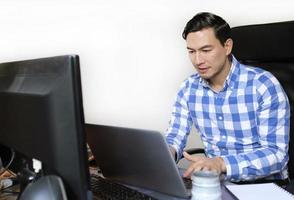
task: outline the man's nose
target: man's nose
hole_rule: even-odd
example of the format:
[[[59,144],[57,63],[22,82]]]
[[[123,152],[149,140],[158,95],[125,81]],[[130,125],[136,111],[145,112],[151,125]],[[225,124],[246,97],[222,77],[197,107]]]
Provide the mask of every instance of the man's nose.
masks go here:
[[[203,64],[203,59],[201,53],[200,52],[196,52],[194,56],[194,63],[197,65],[201,64],[202,62]]]

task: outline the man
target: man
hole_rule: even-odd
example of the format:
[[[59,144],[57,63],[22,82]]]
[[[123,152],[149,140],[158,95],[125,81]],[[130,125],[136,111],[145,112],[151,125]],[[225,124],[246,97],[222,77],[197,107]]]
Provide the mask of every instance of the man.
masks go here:
[[[226,179],[233,181],[250,181],[258,179],[281,180],[287,179],[288,175],[287,170],[290,117],[290,110],[287,96],[276,78],[270,73],[259,68],[244,65],[238,62],[232,54],[233,41],[230,36],[230,26],[219,16],[209,13],[199,13],[188,22],[183,33],[183,37],[186,41],[189,57],[197,72],[183,82],[177,94],[169,127],[166,132],[167,141],[177,161],[182,155],[192,163],[184,173],[184,177],[190,177],[193,172],[201,170],[212,170],[225,175]],[[192,156],[183,151],[190,131],[193,124],[194,124],[204,144],[206,156]]]

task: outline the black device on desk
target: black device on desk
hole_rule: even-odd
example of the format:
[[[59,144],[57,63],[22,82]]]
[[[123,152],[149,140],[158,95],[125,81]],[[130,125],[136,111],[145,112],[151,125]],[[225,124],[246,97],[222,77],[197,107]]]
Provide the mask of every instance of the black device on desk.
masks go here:
[[[0,64],[0,143],[21,153],[30,159],[34,158],[42,162],[44,175],[56,175],[60,177],[64,183],[68,199],[74,200],[87,199],[93,199],[90,190],[86,143],[84,131],[84,122],[82,97],[79,62],[78,56],[74,55],[67,55],[54,57],[5,63]]]

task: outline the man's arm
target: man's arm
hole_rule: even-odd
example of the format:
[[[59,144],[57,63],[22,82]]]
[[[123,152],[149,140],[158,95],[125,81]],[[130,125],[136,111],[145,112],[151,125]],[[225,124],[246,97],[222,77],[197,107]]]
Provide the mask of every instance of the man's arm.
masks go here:
[[[290,108],[287,96],[276,79],[272,76],[267,74],[266,76],[261,76],[256,84],[258,100],[258,108],[256,114],[256,120],[257,124],[256,128],[258,133],[256,143],[259,147],[247,152],[234,155],[223,156],[223,159],[227,168],[227,178],[233,180],[248,180],[262,178],[282,171],[286,167],[288,160],[289,129],[290,121]]]
[[[176,160],[177,161],[181,158],[184,147],[186,146],[187,138],[190,132],[192,125],[192,119],[190,116],[190,114],[187,103],[187,91],[189,87],[189,82],[187,79],[181,86],[179,91],[177,94],[175,102],[173,106],[173,108],[171,118],[168,129],[166,131],[166,138],[168,145],[174,149],[172,151]]]

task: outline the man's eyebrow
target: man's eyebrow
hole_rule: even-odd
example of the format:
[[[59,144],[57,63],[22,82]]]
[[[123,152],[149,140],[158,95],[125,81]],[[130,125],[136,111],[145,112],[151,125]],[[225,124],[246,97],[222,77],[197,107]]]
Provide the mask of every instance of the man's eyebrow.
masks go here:
[[[190,47],[187,47],[188,50],[196,50]]]
[[[214,46],[210,45],[205,45],[200,48],[199,49],[212,48]]]
[[[214,46],[210,45],[205,45],[201,47],[200,46],[199,50],[202,50],[206,48],[211,48]],[[195,52],[195,49],[187,46],[187,49],[190,50],[194,50]]]

